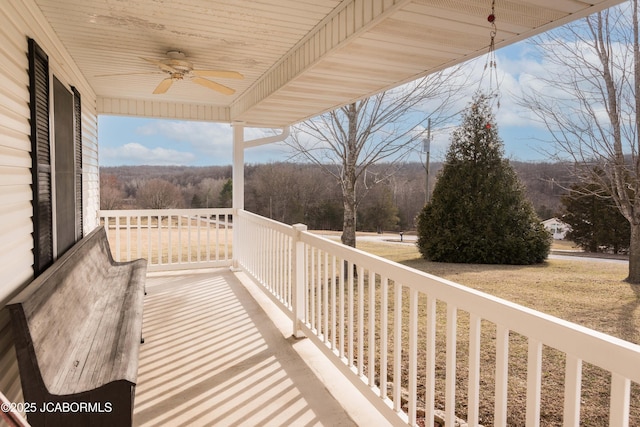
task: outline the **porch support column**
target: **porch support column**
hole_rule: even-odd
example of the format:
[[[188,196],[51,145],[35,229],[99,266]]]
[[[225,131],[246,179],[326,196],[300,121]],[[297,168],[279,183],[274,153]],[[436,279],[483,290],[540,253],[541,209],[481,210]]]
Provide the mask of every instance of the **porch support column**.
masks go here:
[[[235,122],[233,125],[233,165],[232,180],[233,184],[232,203],[232,207],[235,209],[244,209],[244,128],[244,122]]]
[[[233,125],[233,144],[232,187],[232,206],[234,214],[233,241],[232,264],[231,268],[235,270],[239,268],[238,263],[239,254],[242,249],[240,239],[239,221],[237,219],[237,212],[244,209],[244,130],[244,122],[235,122]]]

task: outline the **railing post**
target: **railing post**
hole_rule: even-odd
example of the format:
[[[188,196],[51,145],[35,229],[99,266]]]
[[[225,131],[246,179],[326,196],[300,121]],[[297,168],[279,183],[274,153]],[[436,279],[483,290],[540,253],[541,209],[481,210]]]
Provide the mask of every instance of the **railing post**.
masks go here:
[[[299,323],[303,321],[304,302],[305,295],[304,290],[305,268],[305,258],[304,243],[300,240],[301,231],[307,231],[307,226],[303,224],[293,224],[292,267],[292,300],[293,322],[293,336],[300,339],[304,336]]]
[[[239,214],[240,210],[234,207],[232,215],[233,225],[232,236],[233,248],[231,263],[231,271],[241,271],[240,262],[241,254],[244,249],[242,246],[244,242],[242,241],[241,234],[242,230],[241,230]],[[225,241],[227,241],[227,245],[225,248],[225,259],[228,258],[228,220],[228,214],[225,217]]]

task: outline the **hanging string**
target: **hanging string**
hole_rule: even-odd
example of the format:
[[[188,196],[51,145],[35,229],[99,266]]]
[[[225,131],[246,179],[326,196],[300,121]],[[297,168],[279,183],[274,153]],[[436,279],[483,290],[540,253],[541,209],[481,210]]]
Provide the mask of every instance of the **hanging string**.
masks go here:
[[[491,9],[491,13],[488,15],[487,20],[491,25],[490,34],[490,40],[487,58],[480,80],[478,91],[482,91],[482,86],[486,75],[488,75],[488,90],[484,89],[483,92],[493,99],[491,106],[500,107],[499,92],[499,82],[497,72],[497,63],[495,51],[495,38],[497,34],[496,18],[495,13],[495,0],[492,0]]]

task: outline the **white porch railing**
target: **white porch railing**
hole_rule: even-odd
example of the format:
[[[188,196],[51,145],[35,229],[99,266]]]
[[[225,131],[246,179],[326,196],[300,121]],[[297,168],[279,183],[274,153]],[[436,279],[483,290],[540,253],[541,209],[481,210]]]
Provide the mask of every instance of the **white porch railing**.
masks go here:
[[[167,209],[165,210],[104,210],[99,212],[100,223],[106,227],[113,256],[116,261],[125,261],[145,257],[148,261],[148,270],[169,270],[229,266],[232,259],[232,209]]]
[[[239,266],[259,282],[279,305],[290,313],[294,323],[294,333],[307,335],[329,357],[392,423],[415,425],[419,402],[425,409],[425,425],[433,426],[436,395],[443,395],[446,424],[452,427],[457,405],[464,407],[469,425],[479,425],[480,401],[481,372],[493,371],[493,384],[488,385],[494,392],[493,426],[507,426],[507,404],[521,405],[526,414],[526,426],[539,426],[542,406],[543,353],[563,354],[558,365],[564,373],[564,395],[552,406],[560,408],[560,418],[565,426],[580,425],[583,362],[602,368],[610,379],[609,426],[629,426],[631,383],[640,384],[640,346],[562,320],[325,239],[307,232],[304,226],[287,226],[244,211],[238,211],[235,221],[239,239],[235,249]],[[526,372],[522,387],[526,389],[526,397],[515,402],[509,399],[510,365],[521,364]],[[461,339],[456,326],[464,319],[468,319],[468,350],[456,355]],[[469,369],[466,398],[455,398],[459,372]],[[495,359],[488,361],[481,357],[482,346],[491,346]],[[523,347],[521,356],[510,352],[510,341]],[[402,388],[408,392],[406,412],[402,410]],[[492,329],[492,339],[480,339],[486,327]]]

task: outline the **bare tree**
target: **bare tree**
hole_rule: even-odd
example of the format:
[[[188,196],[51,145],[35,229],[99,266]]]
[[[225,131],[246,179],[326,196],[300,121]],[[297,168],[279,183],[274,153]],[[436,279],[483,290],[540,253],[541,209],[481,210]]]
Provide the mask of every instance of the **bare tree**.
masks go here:
[[[523,96],[522,104],[528,107],[542,121],[553,137],[556,158],[572,162],[574,171],[583,182],[596,184],[596,193],[609,195],[631,226],[630,256],[628,282],[640,285],[640,136],[637,131],[640,120],[640,59],[638,35],[638,0],[630,0],[624,4],[593,15],[578,23],[565,26],[536,40],[537,47],[542,55],[544,67],[548,74],[537,82],[536,87]]]
[[[100,209],[107,210],[120,209],[124,198],[124,193],[121,185],[116,175],[112,174],[100,174]]]
[[[218,203],[220,193],[221,193],[225,180],[221,178],[217,179],[206,177],[198,184],[197,189],[198,189],[197,193],[201,207],[209,208],[210,207],[216,207]]]
[[[451,117],[450,111],[457,101],[459,90],[463,85],[461,67],[444,72],[440,72],[411,83],[347,105],[304,122],[297,126],[287,144],[313,163],[317,164],[340,183],[344,208],[342,243],[354,247],[356,240],[355,234],[357,210],[360,200],[373,185],[388,178],[406,159],[409,153],[420,145],[425,133],[425,124],[430,117],[435,128]],[[389,167],[375,174],[367,174],[368,169],[373,163],[385,161]]]
[[[180,188],[170,182],[160,178],[155,178],[144,182],[137,192],[136,197],[138,204],[145,209],[158,209],[177,208],[182,207],[182,196]]]

